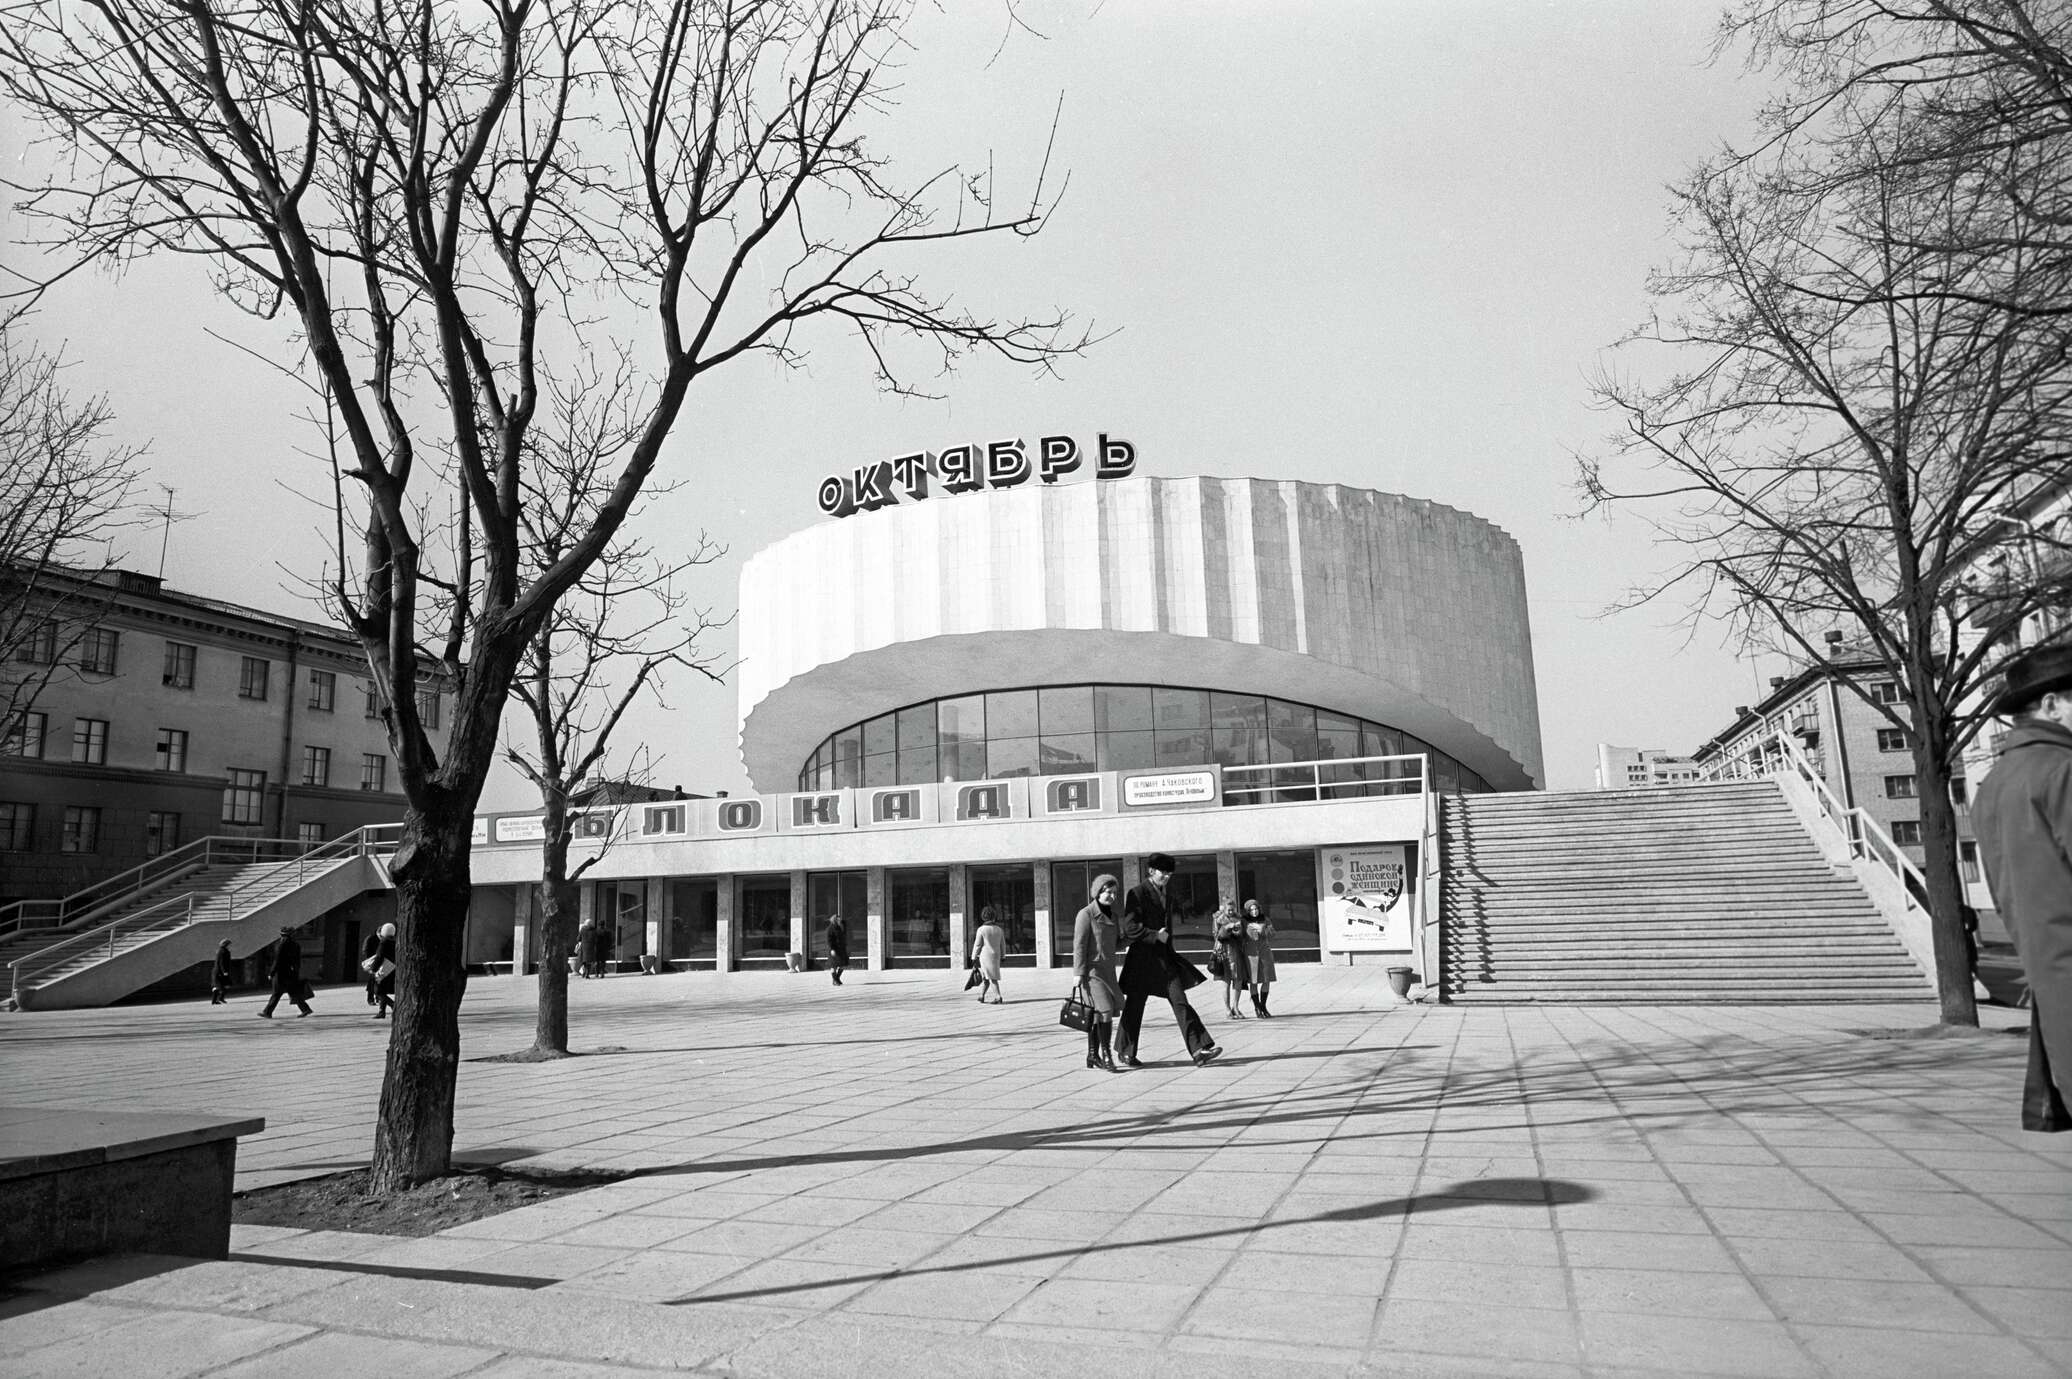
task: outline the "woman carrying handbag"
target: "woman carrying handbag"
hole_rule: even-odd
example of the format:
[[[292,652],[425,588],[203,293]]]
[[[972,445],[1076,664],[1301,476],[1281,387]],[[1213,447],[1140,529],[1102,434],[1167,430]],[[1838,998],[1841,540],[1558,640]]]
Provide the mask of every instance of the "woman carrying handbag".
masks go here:
[[[1122,1009],[1123,998],[1116,979],[1117,917],[1115,912],[1120,885],[1114,875],[1102,874],[1094,879],[1091,902],[1080,911],[1075,920],[1072,954],[1073,971],[1079,997],[1094,1013],[1087,1029],[1087,1067],[1118,1073],[1112,1052],[1114,1017]]]
[[[1227,1015],[1235,1019],[1245,1018],[1239,1007],[1239,996],[1249,985],[1250,975],[1246,952],[1245,925],[1234,904],[1226,900],[1216,912],[1213,934],[1217,947],[1211,971],[1224,983]]]

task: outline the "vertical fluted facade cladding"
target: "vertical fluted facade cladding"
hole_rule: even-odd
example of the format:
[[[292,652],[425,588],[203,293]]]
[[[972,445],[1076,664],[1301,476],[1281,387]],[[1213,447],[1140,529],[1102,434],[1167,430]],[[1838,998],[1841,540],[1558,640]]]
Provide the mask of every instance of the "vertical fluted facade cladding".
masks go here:
[[[1392,723],[1434,741],[1505,789],[1541,784],[1542,761],[1522,555],[1510,535],[1472,514],[1396,494],[1283,480],[1144,477],[998,490],[904,503],[806,528],[752,555],[741,573],[739,698],[743,759],[758,790],[786,789],[804,757],[825,734],[891,708],[937,696],[1045,683],[1148,682],[1276,695]]]

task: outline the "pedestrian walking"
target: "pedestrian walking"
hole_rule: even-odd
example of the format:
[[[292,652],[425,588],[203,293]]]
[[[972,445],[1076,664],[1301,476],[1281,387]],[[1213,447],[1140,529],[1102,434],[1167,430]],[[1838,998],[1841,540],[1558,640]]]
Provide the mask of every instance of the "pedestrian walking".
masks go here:
[[[283,926],[279,931],[280,937],[273,951],[270,995],[266,1004],[258,1014],[262,1018],[271,1018],[279,1002],[285,997],[298,1008],[298,1018],[306,1017],[313,1012],[308,998],[312,993],[300,973],[301,946],[293,937],[291,928]]]
[[[1251,998],[1255,1013],[1262,1018],[1273,1018],[1267,1003],[1275,976],[1275,962],[1271,939],[1275,931],[1271,920],[1265,916],[1258,900],[1245,901],[1244,913],[1245,921],[1244,928],[1249,970]]]
[[[232,978],[233,963],[230,940],[225,938],[220,943],[213,960],[211,983],[211,1005],[227,1004],[226,990]]]
[[[377,1008],[373,1018],[379,1020],[387,1017],[393,1007],[397,968],[396,955],[396,927],[392,922],[381,926],[377,934],[376,963],[374,971]]]
[[[1004,1003],[1001,985],[1001,966],[1006,941],[1001,908],[995,904],[982,907],[979,925],[974,935],[972,954],[981,978],[979,1003],[987,1003],[990,992],[992,1003]]]
[[[2072,646],[2028,651],[2008,664],[2003,692],[1988,708],[2014,722],[1999,744],[1997,761],[1975,795],[1971,817],[1990,891],[2016,947],[2032,997],[2029,1062],[2022,1107],[2022,1127],[2028,1131],[2072,1131],[2072,954]]]
[[[1087,1067],[1119,1073],[1113,1056],[1114,1017],[1123,1009],[1124,998],[1117,981],[1116,966],[1119,926],[1115,909],[1120,887],[1115,876],[1103,873],[1094,879],[1091,902],[1080,910],[1075,918],[1072,951],[1072,969],[1081,1000],[1093,1010],[1095,1017],[1087,1032]]]
[[[1218,908],[1212,932],[1217,946],[1215,973],[1223,981],[1227,1015],[1234,1019],[1245,1019],[1239,1004],[1240,993],[1248,989],[1251,978],[1246,955],[1245,923],[1234,905],[1227,901]]]
[[[845,921],[839,913],[829,914],[826,924],[826,934],[832,985],[842,986],[842,976],[849,963],[849,951]]]
[[[378,931],[370,931],[361,944],[360,967],[363,972],[366,1003],[371,1006],[377,1003],[377,980],[374,975],[380,938]]]
[[[1115,1045],[1117,1060],[1130,1068],[1143,1066],[1137,1056],[1142,1015],[1148,999],[1157,995],[1169,1001],[1189,1054],[1198,1066],[1207,1063],[1223,1053],[1186,997],[1187,990],[1206,981],[1205,975],[1171,948],[1167,890],[1176,863],[1169,854],[1157,853],[1145,858],[1146,880],[1127,892],[1118,938],[1129,947],[1118,982],[1125,998]]]

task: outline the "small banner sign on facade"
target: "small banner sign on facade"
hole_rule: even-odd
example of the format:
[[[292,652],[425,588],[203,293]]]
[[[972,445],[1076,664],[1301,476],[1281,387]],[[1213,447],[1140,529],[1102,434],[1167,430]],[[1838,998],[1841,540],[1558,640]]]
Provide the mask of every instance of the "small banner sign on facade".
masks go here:
[[[1330,951],[1409,951],[1412,945],[1408,866],[1405,845],[1396,843],[1320,849],[1319,858],[1324,948]]]
[[[1220,799],[1220,767],[1206,767],[1197,769],[1127,773],[1121,777],[1120,788],[1123,808],[1133,810],[1214,803]]]

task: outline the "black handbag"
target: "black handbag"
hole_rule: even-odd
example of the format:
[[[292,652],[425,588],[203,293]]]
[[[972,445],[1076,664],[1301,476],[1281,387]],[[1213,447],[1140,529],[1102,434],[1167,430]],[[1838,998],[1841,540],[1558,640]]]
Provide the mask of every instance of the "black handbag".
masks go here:
[[[1060,1010],[1059,1023],[1064,1027],[1082,1032],[1088,1031],[1097,1020],[1097,1013],[1091,1005],[1080,999],[1076,991],[1067,996]]]
[[[1229,976],[1227,959],[1220,949],[1213,953],[1209,961],[1208,970],[1211,976],[1219,980],[1228,980]]]
[[[982,972],[976,968],[972,968],[962,989],[967,991],[981,984],[983,977]]]

